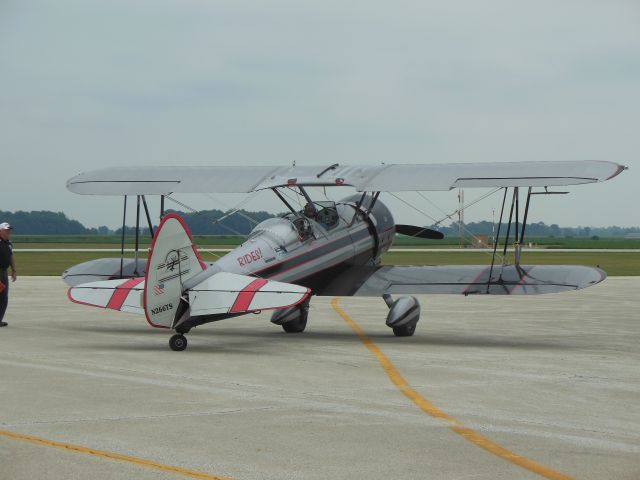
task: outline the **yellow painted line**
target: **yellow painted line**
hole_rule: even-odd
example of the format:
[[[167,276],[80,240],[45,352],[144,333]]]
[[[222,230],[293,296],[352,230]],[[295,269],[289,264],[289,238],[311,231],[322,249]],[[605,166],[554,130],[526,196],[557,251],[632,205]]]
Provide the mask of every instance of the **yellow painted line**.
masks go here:
[[[409,399],[426,414],[443,422],[453,431],[468,441],[485,450],[507,461],[548,479],[553,480],[573,480],[573,478],[510,451],[462,424],[442,410],[430,402],[409,385],[392,363],[375,343],[369,338],[361,327],[342,310],[338,303],[338,298],[334,298],[331,303],[332,307],[357,335],[370,352],[374,355],[393,384]]]
[[[204,480],[232,480],[228,477],[210,475],[206,473],[158,463],[151,461],[130,456],[104,451],[97,450],[76,445],[53,441],[32,436],[8,431],[0,430],[0,436],[16,440],[28,442],[37,445],[51,447],[73,452],[89,455],[116,461],[128,463],[142,467],[148,468],[192,478]]]

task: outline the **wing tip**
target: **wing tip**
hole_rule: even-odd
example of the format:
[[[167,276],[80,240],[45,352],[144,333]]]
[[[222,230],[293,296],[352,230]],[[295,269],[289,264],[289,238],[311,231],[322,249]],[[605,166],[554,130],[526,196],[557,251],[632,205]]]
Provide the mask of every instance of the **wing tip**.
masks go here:
[[[611,175],[605,179],[603,181],[607,181],[617,176],[625,170],[627,170],[630,168],[627,166],[615,163],[613,164],[616,165],[616,171]]]

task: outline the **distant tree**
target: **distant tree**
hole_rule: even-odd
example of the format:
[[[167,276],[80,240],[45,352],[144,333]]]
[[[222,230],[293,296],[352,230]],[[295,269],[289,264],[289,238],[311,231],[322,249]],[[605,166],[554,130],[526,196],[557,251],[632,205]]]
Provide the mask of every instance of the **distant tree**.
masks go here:
[[[0,218],[8,222],[13,226],[15,234],[52,235],[72,234],[88,234],[89,230],[83,226],[79,221],[68,219],[63,212],[37,211],[25,212],[27,211],[8,212],[0,211]]]
[[[122,228],[112,230],[106,226],[91,228],[84,227],[80,222],[67,218],[63,212],[41,211],[18,211],[14,212],[0,211],[0,221],[12,223],[16,235],[98,235],[121,234]],[[264,211],[252,212],[242,210],[221,220],[225,213],[219,210],[207,210],[198,212],[175,212],[183,217],[190,230],[196,235],[226,235],[233,234],[246,235],[260,222],[275,215]],[[565,236],[610,237],[621,237],[640,234],[640,227],[620,227],[616,226],[604,227],[561,227],[556,224],[547,225],[542,222],[528,224],[526,232],[527,236],[544,236],[561,237]],[[465,230],[470,234],[490,236],[498,230],[498,225],[487,221],[465,223]],[[448,225],[432,225],[427,227],[440,231],[446,236],[458,236],[458,223]],[[125,231],[127,235],[135,234],[135,226],[126,226]],[[145,221],[140,235],[150,235]],[[507,224],[503,223],[500,227],[502,236],[506,233]]]

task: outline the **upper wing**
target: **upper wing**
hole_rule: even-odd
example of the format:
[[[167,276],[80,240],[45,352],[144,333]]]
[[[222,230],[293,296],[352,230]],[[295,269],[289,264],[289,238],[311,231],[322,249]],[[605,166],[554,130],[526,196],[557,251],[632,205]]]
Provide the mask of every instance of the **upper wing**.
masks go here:
[[[616,163],[603,161],[561,161],[557,162],[527,162],[377,165],[373,166],[333,166],[328,168],[315,166],[279,167],[273,166],[153,167],[114,167],[82,173],[68,180],[67,188],[74,193],[105,195],[133,195],[183,193],[243,193],[276,187],[301,185],[312,186],[351,185],[359,191],[424,191],[449,190],[454,188],[531,186],[535,187],[571,185],[604,181],[618,175],[625,167]]]
[[[367,296],[379,296],[385,293],[398,294],[501,294],[509,295],[554,293],[584,288],[597,284],[606,278],[606,273],[598,268],[579,266],[522,266],[508,265],[504,267],[498,265],[493,267],[477,265],[462,265],[458,266],[404,266],[352,267],[317,294],[324,295]]]

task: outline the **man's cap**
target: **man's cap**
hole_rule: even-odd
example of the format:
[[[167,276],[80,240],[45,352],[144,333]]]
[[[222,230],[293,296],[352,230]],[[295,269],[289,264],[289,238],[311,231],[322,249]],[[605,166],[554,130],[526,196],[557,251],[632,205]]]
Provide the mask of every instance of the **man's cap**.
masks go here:
[[[12,230],[13,228],[9,223],[5,222],[1,223],[0,224],[0,230]]]

